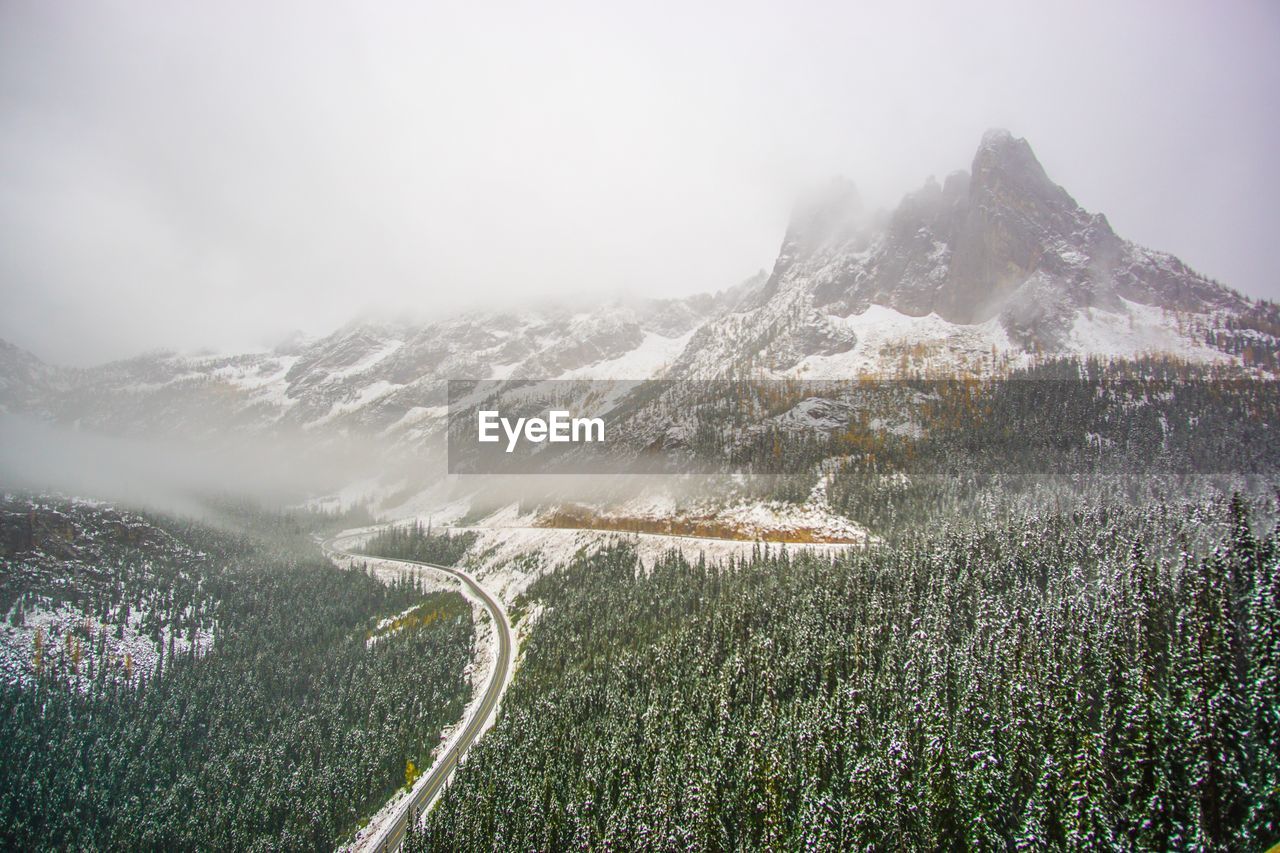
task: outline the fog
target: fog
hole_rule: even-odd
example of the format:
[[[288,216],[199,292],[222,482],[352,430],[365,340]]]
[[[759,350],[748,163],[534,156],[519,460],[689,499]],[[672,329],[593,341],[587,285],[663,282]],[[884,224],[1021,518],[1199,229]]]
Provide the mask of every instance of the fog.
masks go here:
[[[1118,4],[748,2],[605,4],[50,2],[6,0],[0,14],[0,336],[55,363],[89,365],[156,347],[237,349],[269,345],[294,329],[321,334],[364,314],[431,317],[463,307],[582,293],[680,295],[723,288],[772,263],[793,198],[804,186],[838,173],[850,176],[873,205],[888,205],[929,176],[967,167],[983,129],[1003,125],[1031,142],[1051,176],[1131,239],[1176,253],[1196,268],[1254,296],[1280,296],[1280,257],[1273,251],[1280,129],[1272,104],[1280,83],[1280,12],[1273,2]]]
[[[119,436],[65,427],[39,418],[0,412],[0,492],[81,496],[169,514],[216,518],[215,506],[223,499],[247,500],[268,508],[307,506],[324,511],[342,511],[364,506],[380,517],[432,512],[456,501],[486,513],[516,502],[525,511],[537,506],[583,501],[616,504],[642,494],[678,497],[723,493],[732,476],[582,476],[597,473],[598,465],[570,473],[463,476],[447,475],[446,450],[441,435],[411,448],[392,446],[368,436],[318,437],[295,432],[248,435],[225,434],[218,440]]]
[[[226,436],[220,441],[123,437],[63,427],[38,418],[0,413],[0,483],[5,491],[54,492],[120,502],[130,505],[192,515],[203,515],[212,496],[247,496],[267,506],[298,505],[317,495],[333,496],[328,508],[351,507],[363,497],[358,491],[342,501],[342,489],[364,481],[376,472],[386,477],[386,485],[411,484],[418,488],[436,478],[444,465],[425,451],[412,459],[359,439],[322,442],[294,434],[246,437]]]

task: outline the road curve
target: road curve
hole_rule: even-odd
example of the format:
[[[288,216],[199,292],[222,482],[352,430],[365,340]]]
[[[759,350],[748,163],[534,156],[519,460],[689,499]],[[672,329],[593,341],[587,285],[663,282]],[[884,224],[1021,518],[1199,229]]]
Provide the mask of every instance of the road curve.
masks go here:
[[[414,793],[401,804],[393,820],[369,844],[366,849],[377,851],[396,851],[404,839],[409,813],[420,814],[431,805],[456,768],[460,759],[479,736],[495,713],[508,681],[513,661],[513,643],[509,621],[504,606],[471,576],[460,569],[410,560],[375,557],[346,550],[334,544],[341,536],[327,541],[324,547],[336,554],[357,559],[375,559],[412,566],[430,568],[456,577],[489,610],[498,644],[495,665],[482,698],[461,732],[429,772],[425,783],[415,786]]]

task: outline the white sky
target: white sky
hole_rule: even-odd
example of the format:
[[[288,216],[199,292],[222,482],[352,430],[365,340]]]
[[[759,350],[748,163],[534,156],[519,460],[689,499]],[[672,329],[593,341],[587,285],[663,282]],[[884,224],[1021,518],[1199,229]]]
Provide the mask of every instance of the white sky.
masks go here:
[[[368,311],[431,317],[447,310],[576,293],[678,295],[723,288],[772,263],[796,191],[809,182],[844,173],[876,204],[889,205],[930,175],[967,167],[984,128],[1002,125],[1030,141],[1049,173],[1087,208],[1105,212],[1120,235],[1179,255],[1192,266],[1254,296],[1280,297],[1280,254],[1274,249],[1280,142],[1280,4],[1269,2],[993,3],[720,2],[710,3],[208,3],[3,1],[0,5],[0,336],[57,363],[88,364],[153,348],[243,347],[270,343],[294,328],[322,334]]]

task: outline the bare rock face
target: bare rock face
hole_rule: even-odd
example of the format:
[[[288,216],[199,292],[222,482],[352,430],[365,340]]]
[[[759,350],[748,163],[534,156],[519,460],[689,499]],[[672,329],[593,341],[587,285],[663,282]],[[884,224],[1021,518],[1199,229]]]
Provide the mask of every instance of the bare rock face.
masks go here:
[[[959,323],[981,322],[1001,311],[1005,302],[1037,272],[1042,272],[1041,287],[1052,281],[1073,303],[1088,305],[1096,299],[1108,300],[1111,295],[1105,280],[1124,246],[1103,217],[1086,214],[1067,192],[1050,180],[1025,140],[1013,138],[1007,131],[990,131],[985,135],[973,161],[972,174],[963,216],[952,239],[953,250],[947,285],[934,306],[941,316]],[[1082,267],[1074,261],[1081,254],[1091,262]]]
[[[839,178],[796,205],[772,273],[759,296],[758,305],[765,305],[778,294],[780,287],[793,273],[803,275],[813,259],[858,250],[860,238],[867,234],[863,226],[866,215],[861,197],[853,183],[844,178]]]

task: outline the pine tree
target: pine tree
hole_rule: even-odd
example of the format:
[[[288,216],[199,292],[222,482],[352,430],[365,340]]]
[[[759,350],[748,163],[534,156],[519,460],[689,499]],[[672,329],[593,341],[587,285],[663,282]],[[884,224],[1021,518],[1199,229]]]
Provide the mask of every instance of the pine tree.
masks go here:
[[[1227,559],[1217,550],[1206,559],[1195,561],[1190,580],[1193,595],[1185,631],[1188,701],[1188,727],[1192,765],[1192,788],[1196,821],[1196,843],[1206,849],[1232,849],[1246,817],[1244,794],[1246,787],[1241,739],[1244,729],[1242,685],[1233,652],[1236,620]]]
[[[1275,546],[1275,536],[1268,540],[1266,550],[1259,554],[1259,569],[1254,581],[1254,591],[1250,605],[1250,625],[1251,649],[1248,683],[1250,693],[1252,740],[1258,747],[1252,760],[1251,787],[1254,801],[1248,823],[1255,844],[1262,847],[1280,840],[1280,555]]]

